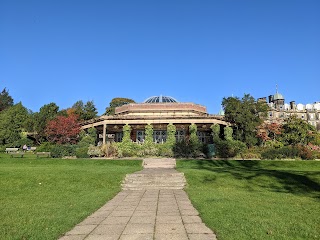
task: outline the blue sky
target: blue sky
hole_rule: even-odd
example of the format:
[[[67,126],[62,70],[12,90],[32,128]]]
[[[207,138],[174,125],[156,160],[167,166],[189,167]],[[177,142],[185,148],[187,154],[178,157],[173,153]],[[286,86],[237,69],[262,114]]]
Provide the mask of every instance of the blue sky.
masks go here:
[[[286,102],[294,100],[298,103],[312,103],[320,100],[320,0],[193,0],[153,0],[82,1],[32,0],[26,1],[0,0],[0,90],[6,87],[16,103],[20,101],[28,108],[36,112],[45,104],[54,102],[62,109],[70,107],[78,100],[93,100],[101,115],[113,97],[126,97],[141,102],[150,96],[161,94],[171,96],[182,102],[193,102],[207,106],[208,113],[218,113],[223,97],[234,96],[242,97],[247,92],[256,98],[275,94],[277,84],[280,93],[284,95]]]

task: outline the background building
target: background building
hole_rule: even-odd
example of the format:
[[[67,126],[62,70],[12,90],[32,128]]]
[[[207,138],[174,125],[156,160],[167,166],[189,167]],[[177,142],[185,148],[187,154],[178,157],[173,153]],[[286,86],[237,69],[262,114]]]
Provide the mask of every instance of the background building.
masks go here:
[[[268,104],[270,108],[268,115],[268,121],[273,122],[282,122],[286,118],[292,115],[296,115],[297,117],[302,119],[306,121],[313,126],[316,127],[319,132],[320,128],[320,102],[316,102],[312,104],[296,104],[294,100],[289,103],[285,103],[285,97],[277,91],[274,95],[270,95],[268,98]],[[266,98],[260,98],[259,101],[266,101]]]

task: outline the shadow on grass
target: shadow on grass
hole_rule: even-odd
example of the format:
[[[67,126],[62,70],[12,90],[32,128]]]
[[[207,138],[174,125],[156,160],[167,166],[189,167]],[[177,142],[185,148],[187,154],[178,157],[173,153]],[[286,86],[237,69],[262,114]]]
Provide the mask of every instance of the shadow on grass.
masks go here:
[[[192,169],[204,169],[220,174],[228,174],[236,179],[248,181],[248,187],[251,191],[256,186],[264,188],[268,188],[272,191],[290,193],[299,195],[303,194],[320,200],[320,184],[319,171],[292,170],[268,169],[268,167],[281,168],[281,163],[265,165],[258,161],[244,161],[214,160],[194,160],[192,164]],[[217,177],[215,176],[205,176],[202,182],[214,182]]]

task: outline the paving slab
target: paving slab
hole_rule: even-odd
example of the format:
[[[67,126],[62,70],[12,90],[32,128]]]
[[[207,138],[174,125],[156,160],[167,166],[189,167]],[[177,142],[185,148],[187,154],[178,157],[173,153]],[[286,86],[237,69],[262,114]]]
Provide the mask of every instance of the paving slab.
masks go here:
[[[162,240],[216,240],[216,236],[202,221],[197,210],[193,206],[184,189],[167,189],[163,187],[159,181],[167,177],[175,176],[177,172],[174,168],[176,162],[171,159],[167,159],[162,163],[156,162],[160,159],[153,159],[145,161],[148,168],[133,174],[138,174],[139,179],[143,184],[143,177],[149,181],[148,175],[156,176],[155,187],[149,186],[145,188],[137,190],[123,190],[103,206],[64,235],[58,240]]]

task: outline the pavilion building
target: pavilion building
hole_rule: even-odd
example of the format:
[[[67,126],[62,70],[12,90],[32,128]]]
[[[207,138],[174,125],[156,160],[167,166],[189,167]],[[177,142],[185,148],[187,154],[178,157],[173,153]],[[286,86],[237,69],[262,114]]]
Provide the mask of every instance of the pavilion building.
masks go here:
[[[93,127],[97,129],[100,144],[103,144],[109,141],[121,142],[123,135],[123,126],[127,124],[131,126],[131,140],[139,143],[143,143],[145,138],[145,126],[150,123],[153,127],[153,136],[154,142],[161,143],[166,142],[167,132],[167,125],[171,123],[176,126],[176,138],[178,141],[184,139],[189,136],[189,126],[192,124],[196,124],[197,128],[197,134],[201,142],[206,143],[211,143],[212,141],[211,133],[212,131],[210,127],[214,124],[220,125],[220,129],[230,124],[225,121],[223,115],[216,115],[208,114],[205,106],[193,103],[179,102],[174,98],[166,96],[155,96],[147,99],[142,103],[131,103],[115,108],[115,115],[104,115],[87,121],[82,124],[82,129],[87,129]]]

